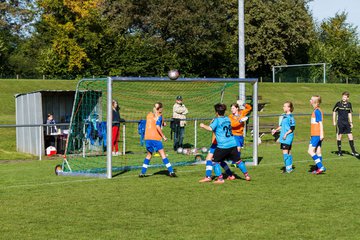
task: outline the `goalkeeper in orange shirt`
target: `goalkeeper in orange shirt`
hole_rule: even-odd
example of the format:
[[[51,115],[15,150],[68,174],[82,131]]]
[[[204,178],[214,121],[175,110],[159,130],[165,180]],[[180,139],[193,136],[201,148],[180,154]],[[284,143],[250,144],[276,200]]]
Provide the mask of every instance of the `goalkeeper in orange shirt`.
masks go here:
[[[231,122],[232,132],[237,144],[237,148],[239,153],[239,157],[241,158],[241,149],[244,145],[244,129],[245,123],[248,119],[247,115],[249,114],[252,109],[252,108],[250,104],[244,103],[240,100],[238,100],[237,103],[233,103],[231,106],[231,111],[232,113],[228,116]]]

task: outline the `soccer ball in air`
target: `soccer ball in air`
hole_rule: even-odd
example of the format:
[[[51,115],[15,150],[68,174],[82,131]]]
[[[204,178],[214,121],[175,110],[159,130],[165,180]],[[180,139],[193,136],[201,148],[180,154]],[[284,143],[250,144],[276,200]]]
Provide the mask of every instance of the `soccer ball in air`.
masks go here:
[[[176,70],[170,70],[168,73],[168,77],[172,80],[176,80],[178,79],[180,74],[178,70],[174,69]]]

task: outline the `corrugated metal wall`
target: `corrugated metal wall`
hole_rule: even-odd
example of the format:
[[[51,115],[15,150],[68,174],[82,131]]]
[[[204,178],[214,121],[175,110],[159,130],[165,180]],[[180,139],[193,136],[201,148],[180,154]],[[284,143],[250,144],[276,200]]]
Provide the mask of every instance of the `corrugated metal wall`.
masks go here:
[[[75,91],[37,91],[39,92],[34,92],[22,94],[17,94],[15,102],[16,104],[16,125],[41,124],[46,123],[48,113],[53,113],[56,123],[65,123],[70,121],[75,93]],[[45,153],[44,132],[45,128],[41,131],[39,127],[16,127],[16,135],[17,151],[37,155]],[[63,126],[57,128],[67,128]],[[40,150],[40,142],[42,147]]]
[[[40,91],[28,94],[20,95],[16,97],[16,125],[39,124],[43,123],[42,115],[43,117],[42,108],[42,100]],[[43,136],[40,132],[40,129],[37,127],[16,127],[16,133],[17,151],[22,152],[38,155],[40,154],[40,140],[43,141]],[[42,150],[42,154],[45,152]]]

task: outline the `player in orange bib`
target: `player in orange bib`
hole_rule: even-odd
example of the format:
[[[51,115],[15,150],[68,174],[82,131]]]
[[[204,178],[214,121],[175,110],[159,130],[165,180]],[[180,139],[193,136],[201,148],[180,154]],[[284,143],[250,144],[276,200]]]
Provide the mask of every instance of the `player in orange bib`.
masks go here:
[[[311,173],[316,174],[320,174],[326,171],[326,168],[323,166],[322,161],[322,156],[321,152],[322,142],[324,138],[323,121],[323,113],[319,107],[321,103],[321,98],[319,95],[315,95],[310,98],[310,103],[314,110],[312,113],[311,118],[311,137],[309,146],[308,151],[309,154],[313,159],[316,165],[317,169]]]
[[[144,136],[147,154],[144,160],[141,172],[139,177],[145,177],[145,175],[151,159],[154,152],[159,152],[162,159],[169,172],[169,177],[176,177],[171,164],[166,156],[161,139],[162,140],[167,141],[167,139],[163,133],[161,128],[163,124],[163,120],[162,116],[163,106],[161,102],[156,102],[152,112],[148,113],[146,119],[145,138]]]

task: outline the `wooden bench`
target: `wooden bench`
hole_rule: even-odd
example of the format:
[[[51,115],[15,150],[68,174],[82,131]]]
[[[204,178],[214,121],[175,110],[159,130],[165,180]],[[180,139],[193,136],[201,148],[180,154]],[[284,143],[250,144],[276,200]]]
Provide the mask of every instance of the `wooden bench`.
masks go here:
[[[271,102],[265,102],[259,103],[258,101],[258,111],[261,112],[262,112],[266,105],[270,103]],[[247,95],[246,97],[246,101],[249,102],[250,105],[253,105],[252,99],[252,95]],[[260,94],[258,97],[258,100],[262,100],[262,96]]]
[[[246,100],[251,101],[252,101],[252,95],[246,95]],[[262,96],[260,95],[258,95],[258,100],[262,100]]]
[[[270,133],[271,135],[271,130],[276,128],[278,127],[277,124],[269,123],[264,123],[259,125],[259,135],[265,134],[269,134]],[[253,129],[253,125],[252,123],[247,125],[248,129],[248,131],[252,131]]]
[[[265,141],[265,142],[270,141],[277,141],[280,135],[280,133],[278,132],[273,135],[272,135],[271,134],[272,129],[274,129],[278,127],[277,124],[269,123],[259,124],[259,130],[258,143],[260,144]],[[252,134],[253,128],[253,124],[249,124],[248,127],[248,131],[250,131],[252,136],[253,136],[253,132]],[[266,135],[270,135],[272,136],[270,138],[269,137],[265,137],[265,139],[261,139]]]

